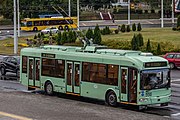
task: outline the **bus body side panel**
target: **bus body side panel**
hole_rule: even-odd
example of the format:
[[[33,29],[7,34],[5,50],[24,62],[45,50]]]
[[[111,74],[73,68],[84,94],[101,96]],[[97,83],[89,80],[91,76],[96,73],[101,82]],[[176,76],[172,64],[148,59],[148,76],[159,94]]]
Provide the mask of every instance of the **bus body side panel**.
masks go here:
[[[81,96],[93,98],[103,100],[105,100],[105,97],[106,93],[109,89],[113,90],[116,94],[118,102],[119,102],[118,96],[119,94],[118,86],[113,86],[100,84],[96,83],[86,82],[81,82]]]
[[[54,91],[57,92],[65,93],[65,80],[61,78],[57,78],[44,76],[41,76],[41,89],[44,90],[45,85],[46,81],[50,81],[52,83]]]

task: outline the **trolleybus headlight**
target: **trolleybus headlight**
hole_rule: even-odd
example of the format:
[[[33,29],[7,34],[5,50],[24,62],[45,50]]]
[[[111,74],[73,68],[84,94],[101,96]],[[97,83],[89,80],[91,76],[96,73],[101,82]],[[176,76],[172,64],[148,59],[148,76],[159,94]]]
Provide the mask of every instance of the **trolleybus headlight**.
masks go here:
[[[148,100],[148,98],[142,98],[138,100],[141,102],[147,102]]]

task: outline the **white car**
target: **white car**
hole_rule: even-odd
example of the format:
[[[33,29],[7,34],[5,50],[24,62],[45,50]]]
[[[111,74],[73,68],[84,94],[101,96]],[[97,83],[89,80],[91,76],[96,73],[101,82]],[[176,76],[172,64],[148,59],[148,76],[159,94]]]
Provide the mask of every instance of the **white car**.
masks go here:
[[[45,29],[40,31],[43,33],[48,34],[51,32],[54,33],[58,33],[59,29],[56,27],[48,27]]]

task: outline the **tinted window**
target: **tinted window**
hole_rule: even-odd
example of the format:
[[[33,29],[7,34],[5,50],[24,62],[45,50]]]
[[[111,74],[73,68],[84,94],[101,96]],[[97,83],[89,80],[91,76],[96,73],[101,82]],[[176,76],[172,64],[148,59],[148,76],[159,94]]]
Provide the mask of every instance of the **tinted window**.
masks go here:
[[[178,54],[174,57],[177,59],[180,59],[180,54]]]
[[[27,57],[26,56],[22,56],[22,73],[27,73]]]
[[[64,60],[60,60],[50,59],[43,58],[42,61],[42,75],[54,77],[57,77],[64,78],[65,63],[65,62]]]
[[[112,85],[116,85],[117,87],[118,83],[118,66],[116,65],[101,64],[93,63],[83,63],[83,72],[82,76],[83,80],[81,81],[93,82],[98,83]]]
[[[174,56],[174,54],[169,54],[165,57],[168,58],[173,58]]]

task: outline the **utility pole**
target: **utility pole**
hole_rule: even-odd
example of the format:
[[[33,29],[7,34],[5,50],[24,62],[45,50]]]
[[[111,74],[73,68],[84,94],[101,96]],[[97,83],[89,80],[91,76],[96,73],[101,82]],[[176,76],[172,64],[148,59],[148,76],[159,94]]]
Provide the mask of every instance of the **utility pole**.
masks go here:
[[[163,15],[164,17],[163,6],[163,0],[161,0],[161,28],[165,27],[164,26],[164,18]]]
[[[68,6],[69,10],[69,17],[71,17],[71,0],[69,0],[69,8]]]
[[[128,0],[128,25],[130,25],[130,0]]]
[[[77,27],[79,31],[79,0],[77,0]]]
[[[20,17],[19,4],[19,0],[17,0],[17,8],[18,20],[18,37],[20,37]]]
[[[16,2],[16,0],[14,0],[14,54],[17,55],[17,46],[18,42],[16,41],[18,41],[17,36],[17,28],[16,30],[17,24],[16,15],[17,15]]]

